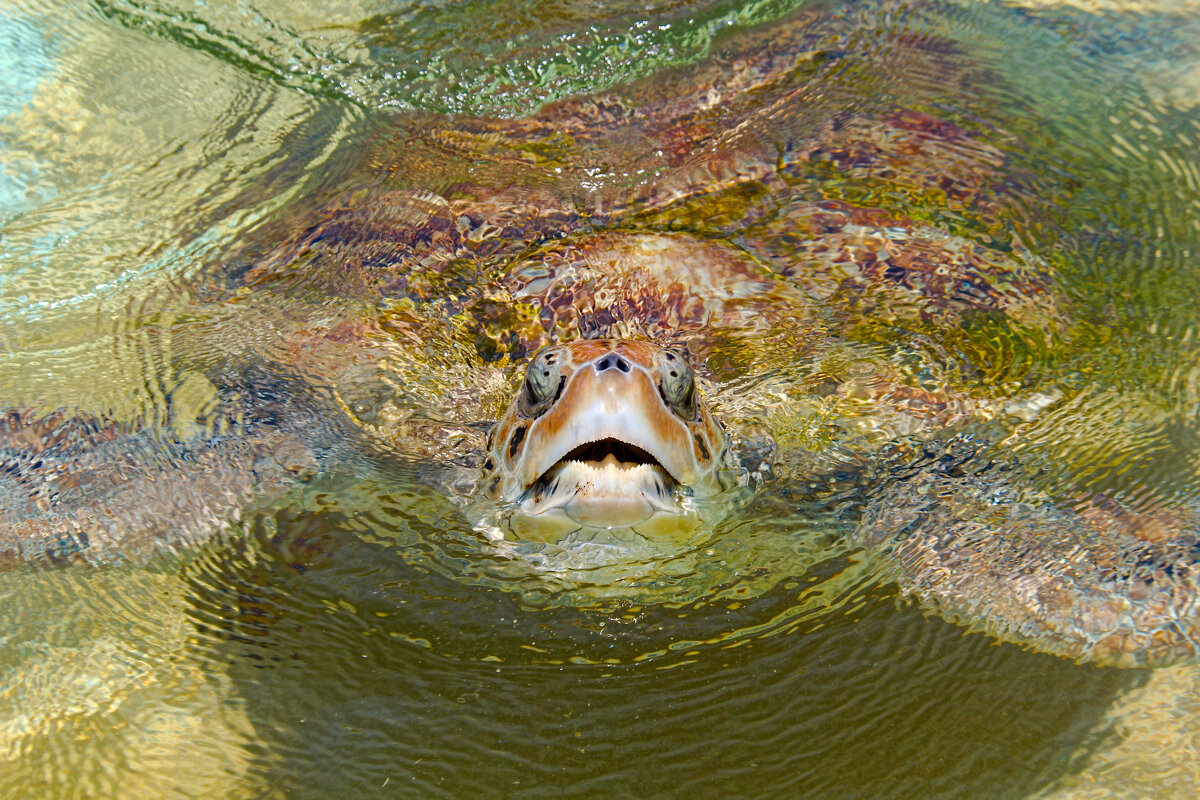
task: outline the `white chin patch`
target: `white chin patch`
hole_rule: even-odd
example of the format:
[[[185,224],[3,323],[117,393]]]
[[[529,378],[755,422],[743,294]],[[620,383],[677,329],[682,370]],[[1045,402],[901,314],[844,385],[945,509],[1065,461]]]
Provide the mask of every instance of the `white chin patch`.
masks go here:
[[[631,527],[647,520],[659,511],[678,511],[673,488],[674,482],[663,468],[655,464],[637,464],[620,461],[610,453],[601,461],[562,461],[551,467],[525,495],[520,504],[520,512],[531,517],[546,516],[548,520],[559,517],[564,528],[572,522],[579,526],[602,528]]]

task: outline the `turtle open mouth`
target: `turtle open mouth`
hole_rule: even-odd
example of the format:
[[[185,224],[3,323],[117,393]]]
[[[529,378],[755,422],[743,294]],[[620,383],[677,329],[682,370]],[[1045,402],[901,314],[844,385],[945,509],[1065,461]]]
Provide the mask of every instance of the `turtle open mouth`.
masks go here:
[[[521,500],[522,509],[529,514],[542,514],[555,509],[564,512],[579,524],[608,527],[634,524],[660,511],[676,509],[675,489],[680,485],[653,454],[639,446],[614,438],[608,437],[578,445],[553,464],[528,487]]]
[[[662,464],[649,452],[637,446],[612,438],[607,438],[598,441],[581,444],[565,455],[558,463],[569,461],[600,463],[611,457],[621,464],[638,465],[652,465],[662,468]]]
[[[666,496],[679,484],[662,463],[650,451],[615,438],[605,438],[576,446],[539,476],[525,493],[525,499],[541,504],[548,496],[581,493],[611,498],[627,495],[644,495],[649,489],[655,495]]]

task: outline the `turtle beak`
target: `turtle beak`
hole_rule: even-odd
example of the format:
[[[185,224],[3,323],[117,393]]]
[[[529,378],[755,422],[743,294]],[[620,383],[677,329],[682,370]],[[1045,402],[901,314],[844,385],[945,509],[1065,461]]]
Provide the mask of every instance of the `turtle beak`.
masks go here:
[[[634,466],[658,466],[674,483],[686,485],[695,481],[698,472],[688,427],[665,407],[652,378],[645,370],[631,366],[618,355],[612,354],[577,372],[565,388],[563,397],[530,432],[525,452],[540,454],[525,461],[517,477],[523,487],[528,489],[561,462],[597,463],[608,460]]]
[[[664,405],[650,372],[611,352],[575,372],[557,404],[530,428],[524,453],[538,456],[526,459],[516,477],[523,492],[518,502],[523,516],[565,528],[592,527],[614,528],[648,524],[657,515],[678,516],[681,510],[676,490],[693,482],[699,473],[688,428]]]

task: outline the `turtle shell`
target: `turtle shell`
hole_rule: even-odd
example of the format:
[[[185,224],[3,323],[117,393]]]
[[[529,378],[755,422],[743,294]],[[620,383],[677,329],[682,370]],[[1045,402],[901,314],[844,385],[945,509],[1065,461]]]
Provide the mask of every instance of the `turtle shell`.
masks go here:
[[[66,505],[39,507],[29,477],[54,469],[31,445],[38,421],[13,415],[0,435],[18,465],[3,480],[17,526],[10,553],[37,539],[48,554],[56,531],[71,530],[75,549],[100,559],[123,543],[82,532],[62,511],[91,513],[72,485],[108,480],[122,535],[154,539],[174,515],[219,528],[219,509],[150,502],[133,513],[121,505],[177,477],[198,494],[236,510],[263,485],[284,492],[348,445],[449,471],[450,478],[418,474],[451,495],[472,484],[455,477],[487,470],[487,429],[517,395],[528,360],[543,347],[583,339],[686,348],[714,417],[725,421],[734,449],[777,454],[771,472],[784,497],[838,497],[846,481],[869,487],[844,504],[856,544],[891,558],[900,585],[951,617],[977,621],[1000,635],[1074,657],[1135,663],[1196,657],[1196,528],[1191,522],[1050,494],[994,445],[1021,435],[1021,424],[1054,402],[1018,355],[1071,341],[1073,311],[1050,266],[1023,244],[1013,223],[1059,201],[996,146],[1004,132],[895,102],[905,84],[961,87],[991,79],[952,44],[929,35],[871,40],[816,9],[721,43],[709,59],[618,88],[553,103],[520,120],[411,115],[371,119],[333,160],[338,166],[303,189],[304,203],[286,207],[191,285],[196,324],[179,333],[202,373],[245,427],[184,444],[163,435],[125,470],[104,470],[127,457],[97,432],[79,443],[97,466],[65,471]],[[748,445],[766,431],[774,443],[761,451]]]

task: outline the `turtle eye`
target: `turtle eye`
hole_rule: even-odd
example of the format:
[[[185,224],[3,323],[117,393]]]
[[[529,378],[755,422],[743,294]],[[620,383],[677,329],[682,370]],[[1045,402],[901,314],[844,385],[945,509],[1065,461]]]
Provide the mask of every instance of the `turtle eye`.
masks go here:
[[[559,348],[546,348],[535,355],[527,368],[523,388],[525,399],[530,407],[535,408],[544,404],[555,397],[561,382],[560,370],[562,358]]]
[[[683,351],[673,348],[664,350],[660,358],[660,385],[662,396],[682,418],[690,420],[696,417],[696,402],[694,374]]]

